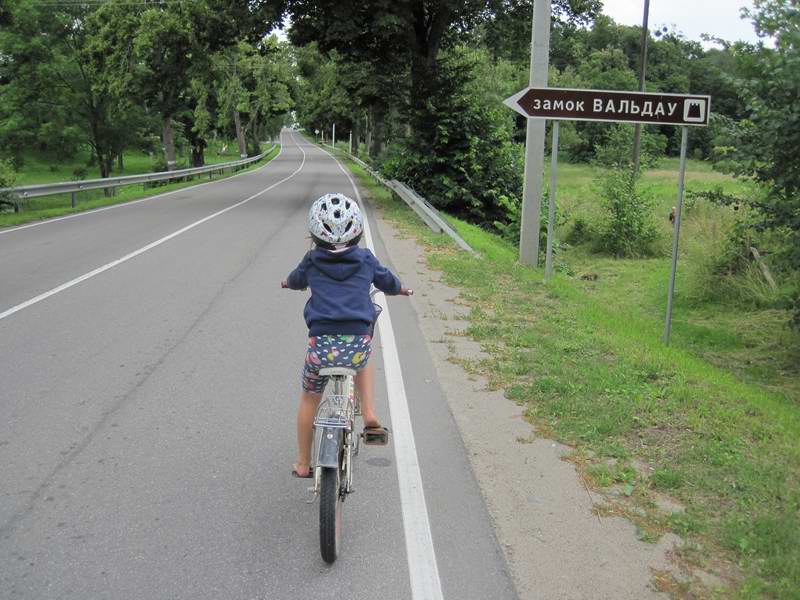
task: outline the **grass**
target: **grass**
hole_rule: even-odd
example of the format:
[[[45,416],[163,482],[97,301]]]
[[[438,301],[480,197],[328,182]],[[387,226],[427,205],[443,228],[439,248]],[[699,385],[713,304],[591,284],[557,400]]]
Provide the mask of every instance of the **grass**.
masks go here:
[[[573,218],[578,215],[588,220],[601,216],[602,208],[599,202],[600,191],[596,179],[603,173],[603,168],[591,165],[561,162],[558,166],[558,186],[557,195],[559,208],[566,218]],[[658,168],[645,171],[642,176],[641,187],[643,194],[655,199],[657,213],[666,223],[671,207],[676,204],[678,177],[678,159],[666,158],[660,162]],[[752,187],[746,183],[735,179],[727,175],[713,171],[707,162],[689,159],[687,163],[685,186],[687,192],[710,191],[720,186],[725,193],[737,195],[746,195],[752,193]],[[683,208],[690,214],[695,208],[695,204],[687,198]],[[549,164],[544,179],[549,182]]]
[[[99,167],[90,165],[90,150],[86,147],[81,147],[76,155],[67,160],[56,162],[51,158],[35,153],[25,154],[23,165],[19,172],[15,185],[20,186],[76,180],[100,178]],[[140,151],[127,151],[123,158],[123,170],[118,170],[116,160],[113,166],[112,176],[141,174],[154,171],[153,160],[148,153]],[[204,154],[206,165],[238,160],[238,146],[235,141],[212,140]],[[178,155],[178,168],[186,168],[190,167],[188,155]],[[81,176],[77,176],[75,172],[80,172]]]
[[[30,199],[25,202],[23,210],[18,213],[0,213],[0,227],[20,225],[29,222],[93,209],[105,206],[127,202],[176,190],[202,183],[204,179],[192,180],[153,186],[144,186],[134,185],[117,188],[115,195],[108,197],[104,195],[102,190],[94,190],[80,193],[76,208],[71,208],[71,199],[69,194],[60,194]],[[243,170],[250,170],[262,167],[280,152],[279,144],[261,161]],[[236,157],[225,156],[224,160],[206,163],[214,164],[236,160]],[[35,173],[36,169],[32,167],[31,172]],[[222,176],[216,175],[217,180]],[[222,177],[229,177],[230,173]],[[149,172],[146,169],[140,172]],[[126,170],[126,174],[132,174]]]
[[[723,587],[713,590],[699,582],[674,582],[661,572],[653,579],[660,588],[685,597],[800,598],[800,405],[797,394],[797,360],[789,346],[798,347],[798,338],[781,337],[778,325],[786,315],[758,312],[743,315],[720,305],[690,306],[678,298],[672,347],[660,343],[668,260],[664,257],[643,261],[602,259],[577,248],[568,258],[579,272],[590,269],[599,275],[595,283],[559,274],[544,285],[541,271],[519,265],[516,249],[499,238],[470,224],[452,220],[462,236],[484,256],[480,260],[458,251],[448,238],[428,232],[408,209],[363,173],[357,165],[348,163],[388,218],[426,245],[430,267],[443,272],[445,282],[460,289],[462,299],[471,306],[468,335],[481,343],[489,358],[464,365],[489,377],[490,385],[526,407],[526,415],[540,431],[576,448],[571,458],[592,485],[608,492],[608,505],[597,508],[598,514],[621,514],[636,522],[642,539],[652,541],[669,530],[686,539],[678,559],[696,568],[717,572]],[[565,193],[589,185],[585,171],[576,167],[574,182],[566,165],[562,173]],[[664,496],[686,508],[672,512],[658,508]],[[744,355],[758,359],[745,366],[737,363]]]
[[[786,327],[791,313],[781,305],[783,290],[772,291],[754,266],[751,274],[731,281],[729,290],[717,290],[714,301],[709,302],[707,264],[719,251],[735,218],[734,210],[690,199],[684,207],[680,243],[680,252],[673,312],[671,343],[735,374],[745,380],[760,384],[784,395],[787,400],[800,404],[800,342],[797,335]],[[588,244],[568,249],[558,258],[580,276],[585,276],[592,281],[579,280],[574,283],[589,297],[628,315],[632,313],[656,340],[663,333],[670,265],[672,226],[666,218],[675,202],[677,179],[677,159],[665,159],[659,169],[644,172],[642,189],[655,199],[660,238],[655,259],[624,260],[603,257],[592,253]],[[591,223],[602,216],[602,208],[594,182],[600,171],[591,166],[567,164],[561,172],[558,197],[564,223],[558,233],[559,239],[566,239],[577,217]],[[742,196],[755,193],[751,185],[713,171],[708,163],[689,159],[687,167],[686,191],[703,191],[718,186],[730,193]],[[794,283],[784,275],[785,288]]]

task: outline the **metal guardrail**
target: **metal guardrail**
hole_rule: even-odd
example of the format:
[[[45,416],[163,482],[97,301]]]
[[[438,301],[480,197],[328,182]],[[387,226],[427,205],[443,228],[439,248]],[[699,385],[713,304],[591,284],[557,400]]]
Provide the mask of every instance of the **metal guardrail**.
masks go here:
[[[476,257],[480,256],[439,214],[437,210],[425,199],[416,193],[415,191],[399,181],[393,180],[386,184],[397,193],[420,217],[429,227],[433,231],[437,233],[445,233],[451,237],[459,247]]]
[[[439,214],[437,210],[428,201],[404,184],[396,180],[386,180],[368,164],[356,157],[348,153],[349,158],[361,166],[373,177],[382,184],[395,192],[435,233],[446,233],[463,249],[476,257],[480,256],[478,252],[471,248]]]
[[[333,150],[337,150],[345,154],[379,182],[386,187],[394,191],[426,224],[434,233],[445,233],[451,237],[459,247],[476,257],[481,255],[476,251],[462,238],[455,231],[439,214],[437,210],[428,201],[404,184],[396,180],[386,180],[378,172],[365,162],[351,154],[329,145]]]
[[[261,160],[276,147],[278,143],[273,143],[270,149],[255,157],[222,163],[172,171],[158,172],[126,176],[32,185],[9,188],[0,188],[0,194],[13,194],[16,203],[21,200],[64,193],[72,193],[72,206],[75,207],[75,193],[97,189],[111,189],[127,185],[140,184],[176,179],[205,174],[211,175],[215,172],[223,173],[227,169],[235,170]]]
[[[476,251],[462,238],[457,233],[439,214],[432,204],[406,185],[396,180],[386,180],[374,169],[368,164],[355,156],[332,145],[320,143],[332,150],[341,152],[358,165],[379,182],[396,193],[423,221],[434,233],[446,233],[455,241],[457,245],[478,259],[481,255]]]

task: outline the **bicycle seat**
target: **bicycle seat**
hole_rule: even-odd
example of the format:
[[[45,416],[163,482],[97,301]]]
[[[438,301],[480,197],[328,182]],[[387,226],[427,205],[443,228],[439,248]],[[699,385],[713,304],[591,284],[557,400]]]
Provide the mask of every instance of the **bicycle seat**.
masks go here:
[[[348,376],[352,377],[356,375],[357,371],[353,369],[345,367],[330,367],[326,368],[321,368],[319,371],[319,375],[328,377],[333,376]]]

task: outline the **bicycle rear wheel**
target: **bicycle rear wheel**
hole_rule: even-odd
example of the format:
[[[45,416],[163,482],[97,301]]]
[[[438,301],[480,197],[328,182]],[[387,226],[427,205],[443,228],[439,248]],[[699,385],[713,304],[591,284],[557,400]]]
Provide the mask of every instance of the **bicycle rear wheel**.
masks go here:
[[[322,468],[320,483],[320,546],[321,556],[326,563],[332,563],[337,559],[341,530],[341,523],[343,504],[340,493],[340,478],[339,469],[333,468]]]

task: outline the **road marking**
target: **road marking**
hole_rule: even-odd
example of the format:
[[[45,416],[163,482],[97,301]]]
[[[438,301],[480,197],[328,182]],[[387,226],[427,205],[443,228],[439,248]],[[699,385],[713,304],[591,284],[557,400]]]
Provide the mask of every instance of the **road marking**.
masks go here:
[[[388,399],[393,430],[392,435],[395,453],[412,596],[414,600],[444,600],[434,548],[411,420],[398,353],[388,306],[384,294],[380,293],[374,296],[383,309],[382,316],[378,323],[382,344]],[[357,201],[363,206],[361,196],[351,176],[336,158],[325,150],[320,149],[332,158],[347,177],[355,193]],[[364,233],[367,246],[374,252],[374,245],[368,220],[365,213]]]
[[[239,176],[255,173],[267,167],[282,154],[284,144],[280,144],[279,153],[269,162],[256,169],[232,175],[223,179],[201,183],[174,190],[153,196],[127,202],[124,202],[113,205],[76,213],[60,217],[56,217],[35,222],[15,227],[0,229],[0,235],[12,232],[61,221],[75,218],[109,210],[135,205],[144,202],[164,197],[169,195],[210,185],[230,180]]]
[[[106,264],[13,307],[0,313],[0,321],[28,307],[37,303],[117,266],[158,246],[210,220],[248,202],[269,191],[295,176],[303,168],[306,158],[306,154],[299,144],[296,144],[304,156],[300,166],[291,174],[285,178],[235,204],[210,215],[178,230],[122,257]]]

